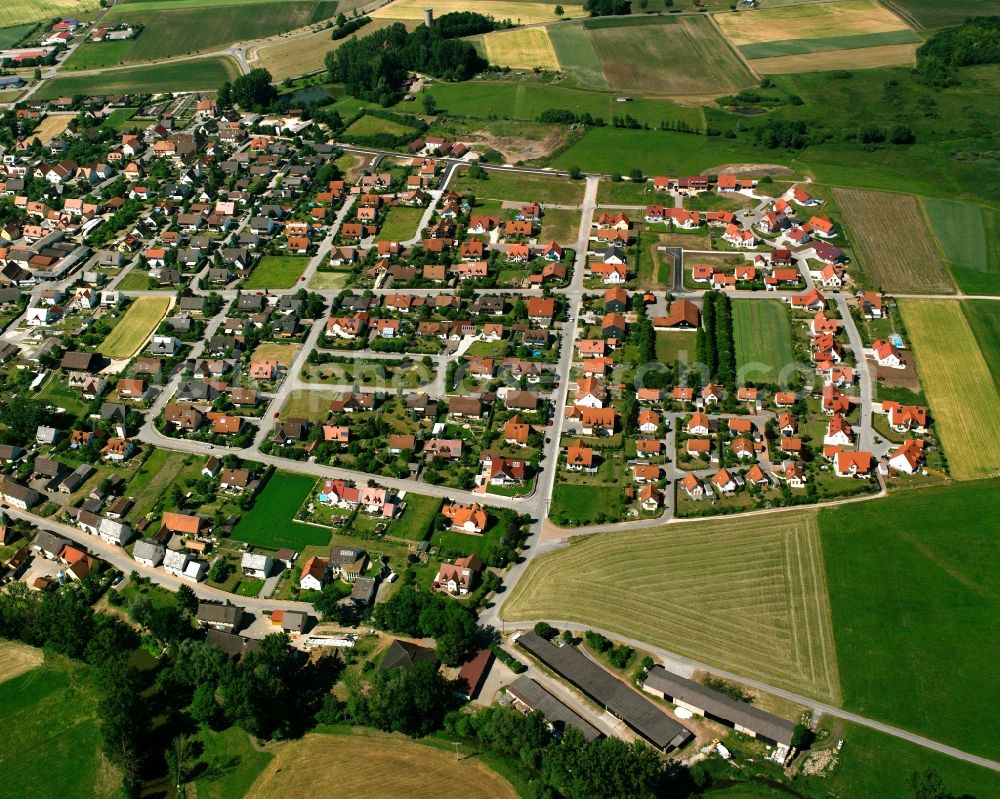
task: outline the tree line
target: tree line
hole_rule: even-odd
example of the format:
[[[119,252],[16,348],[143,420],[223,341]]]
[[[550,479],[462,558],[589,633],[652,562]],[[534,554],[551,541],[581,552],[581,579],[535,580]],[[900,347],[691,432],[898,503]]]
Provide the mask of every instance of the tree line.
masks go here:
[[[732,303],[728,295],[718,291],[709,291],[704,296],[704,302],[702,310],[702,327],[697,330],[696,339],[696,351],[699,361],[704,364],[713,382],[719,383],[726,389],[730,396],[734,396],[736,388],[736,361],[733,328]]]

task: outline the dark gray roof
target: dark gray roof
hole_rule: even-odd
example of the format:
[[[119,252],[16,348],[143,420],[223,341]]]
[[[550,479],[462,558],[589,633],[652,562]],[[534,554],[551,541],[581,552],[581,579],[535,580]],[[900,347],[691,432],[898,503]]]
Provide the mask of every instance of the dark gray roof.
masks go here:
[[[379,667],[383,670],[400,667],[408,670],[417,662],[427,661],[436,662],[437,658],[435,651],[431,649],[407,642],[396,640],[388,647]]]
[[[34,542],[34,547],[41,551],[49,553],[53,555],[58,555],[64,547],[70,543],[69,540],[48,531],[42,530],[37,535]]]
[[[663,694],[668,698],[701,710],[708,716],[743,727],[769,740],[790,746],[796,724],[767,712],[748,703],[737,700],[701,684],[668,671],[661,666],[654,666],[647,675],[645,683],[648,688]]]
[[[244,612],[242,608],[237,606],[206,602],[199,602],[196,618],[198,621],[210,624],[225,624],[238,627]]]
[[[534,711],[539,711],[550,723],[572,726],[579,730],[588,742],[600,737],[604,734],[591,724],[533,680],[527,677],[519,676],[507,689],[514,697]]]
[[[531,631],[518,637],[517,643],[545,665],[570,682],[594,700],[601,704],[656,747],[664,751],[681,746],[693,737],[690,731],[569,644],[558,648]]]
[[[237,634],[210,629],[206,633],[206,643],[219,649],[228,655],[241,657],[249,652],[259,650],[261,644],[260,640],[245,638]]]
[[[375,579],[371,578],[360,577],[354,582],[350,598],[354,601],[366,604],[372,603],[375,596],[377,585]]]
[[[300,632],[304,630],[308,623],[309,617],[308,613],[304,611],[287,610],[283,612],[282,625],[282,629],[286,631],[296,632]]]

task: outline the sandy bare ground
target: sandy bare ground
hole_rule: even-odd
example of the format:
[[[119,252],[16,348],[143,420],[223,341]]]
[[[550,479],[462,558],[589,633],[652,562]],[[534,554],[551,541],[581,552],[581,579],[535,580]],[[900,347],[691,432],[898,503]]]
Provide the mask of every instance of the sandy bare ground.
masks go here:
[[[0,683],[13,679],[41,665],[44,659],[43,652],[39,649],[15,642],[5,641],[0,643]]]

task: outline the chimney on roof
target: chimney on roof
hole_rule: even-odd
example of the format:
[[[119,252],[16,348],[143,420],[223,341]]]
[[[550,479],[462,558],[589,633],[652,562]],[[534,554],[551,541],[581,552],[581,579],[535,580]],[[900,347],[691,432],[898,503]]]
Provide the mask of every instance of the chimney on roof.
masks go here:
[[[433,8],[424,8],[424,23],[426,27],[430,28],[433,24]]]

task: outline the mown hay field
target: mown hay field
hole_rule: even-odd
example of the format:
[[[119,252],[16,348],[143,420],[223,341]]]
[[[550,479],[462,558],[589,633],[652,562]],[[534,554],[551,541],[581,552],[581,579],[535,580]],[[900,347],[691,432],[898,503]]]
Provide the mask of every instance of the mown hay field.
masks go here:
[[[80,75],[59,77],[45,81],[35,94],[38,99],[50,99],[63,96],[71,97],[78,94],[100,96],[124,93],[154,93],[192,91],[204,91],[215,92],[224,82],[234,80],[240,73],[235,60],[226,57],[187,60],[156,66],[125,68],[105,71],[97,75]]]
[[[1000,428],[995,424],[1000,415],[1000,397],[988,364],[958,301],[924,300],[907,300],[899,302],[905,325],[911,341],[922,386],[928,399],[935,426],[944,447],[951,473],[957,480],[1000,476]]]
[[[753,85],[754,79],[744,63],[719,34],[718,30],[707,17],[686,17],[661,25],[643,25],[603,26],[588,31],[612,90],[642,95],[717,94],[735,91]]]
[[[705,663],[827,701],[839,702],[840,686],[824,569],[815,511],[799,510],[791,513],[672,524],[620,534],[592,535],[533,561],[500,612],[505,620],[559,620],[598,627],[694,658]]]
[[[596,52],[592,41],[583,23],[573,23],[554,26],[548,29],[549,37],[554,47],[561,70],[585,88],[592,90],[606,90],[610,88],[601,62]]]
[[[44,659],[42,650],[12,641],[1,641],[0,646],[0,684],[9,681],[41,665]]]
[[[829,71],[843,69],[870,69],[893,66],[914,66],[918,44],[898,44],[854,49],[847,49],[756,59],[751,62],[754,69],[761,74],[788,74]]]
[[[833,190],[834,198],[842,212],[849,229],[856,253],[860,255],[862,267],[881,290],[905,293],[946,293],[954,290],[945,262],[927,225],[921,208],[914,197],[901,194],[838,188]]]
[[[0,27],[20,25],[24,23],[76,15],[99,7],[99,0],[5,0],[0,5]]]
[[[247,793],[247,799],[274,799],[291,796],[327,795],[331,775],[336,774],[337,795],[354,797],[382,797],[405,796],[409,799],[427,799],[452,796],[460,784],[460,795],[489,797],[493,799],[516,799],[517,794],[509,783],[475,757],[456,758],[454,751],[437,749],[417,743],[402,736],[366,731],[359,734],[340,735],[310,734],[300,740],[283,744],[265,772]]]
[[[107,357],[113,359],[128,359],[137,353],[143,346],[164,317],[172,302],[172,297],[138,297],[119,321],[100,347],[100,352]]]
[[[758,59],[771,57],[821,52],[835,50],[853,50],[900,44],[918,44],[923,40],[909,28],[887,32],[807,39],[796,39],[756,43],[738,47],[743,56],[749,59]]]
[[[533,2],[526,0],[500,0],[496,2],[487,2],[483,0],[437,0],[431,4],[421,0],[395,0],[369,14],[373,19],[390,18],[405,20],[424,20],[424,9],[432,6],[436,18],[452,12],[471,11],[493,16],[497,20],[509,19],[515,23],[523,25],[557,21],[587,15],[580,4],[564,4],[564,14],[561,18],[554,13],[557,3]]]
[[[776,381],[785,369],[794,363],[791,342],[791,334],[787,309],[784,303],[774,300],[736,300],[733,304],[733,322],[739,385],[749,381]]]
[[[532,69],[537,67],[546,70],[557,71],[560,67],[556,52],[546,28],[536,27],[493,32],[482,37],[483,44],[487,59],[491,64],[519,69]]]
[[[255,349],[251,358],[251,362],[256,362],[267,359],[274,360],[287,368],[291,365],[300,349],[300,345],[296,344],[282,344],[271,342],[266,342],[259,345]]]
[[[267,69],[277,81],[289,77],[296,77],[321,71],[325,68],[324,59],[327,52],[336,49],[346,42],[356,38],[366,36],[401,20],[387,19],[374,20],[348,36],[336,41],[331,40],[330,31],[324,29],[301,36],[283,38],[259,47],[251,47],[248,52],[248,59],[252,67],[262,67]],[[416,27],[416,22],[412,20],[402,22],[410,30]]]
[[[303,27],[332,17],[338,5],[331,0],[293,0],[289,2],[253,3],[247,5],[179,7],[165,6],[152,1],[115,6],[108,14],[108,21],[142,24],[145,29],[122,59],[127,63],[151,61],[215,49],[234,42],[247,42]]]
[[[725,35],[734,45],[739,46],[763,42],[806,39],[876,33],[904,29],[908,27],[901,19],[873,0],[844,0],[844,1],[756,10],[752,12],[733,14],[728,13],[718,14],[713,17]]]
[[[934,233],[952,267],[952,273],[958,285],[966,294],[1000,294],[1000,214],[977,205],[937,198],[924,198],[923,202]]]

